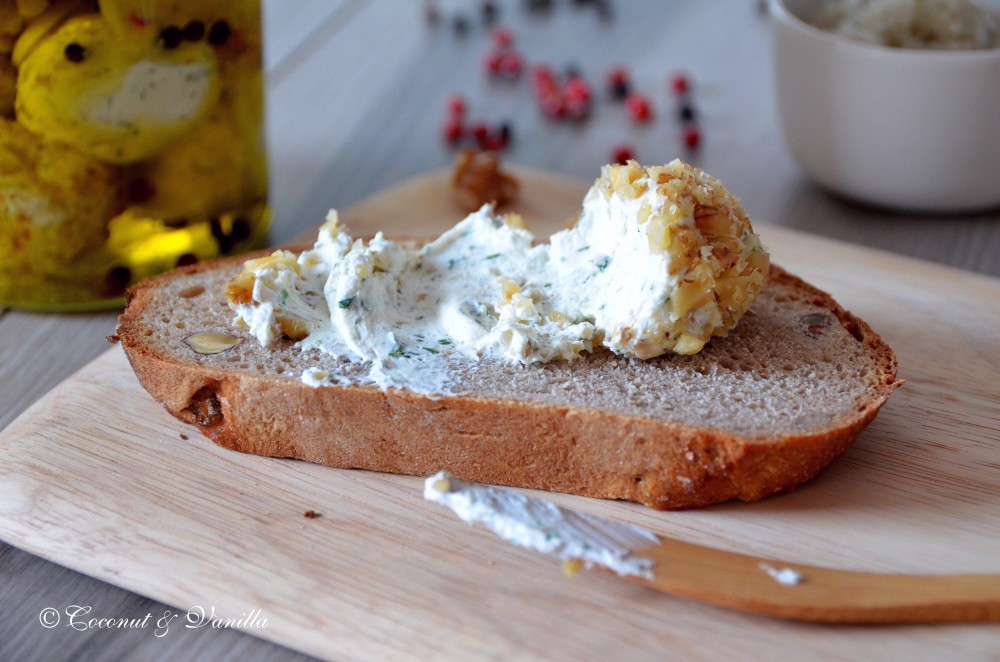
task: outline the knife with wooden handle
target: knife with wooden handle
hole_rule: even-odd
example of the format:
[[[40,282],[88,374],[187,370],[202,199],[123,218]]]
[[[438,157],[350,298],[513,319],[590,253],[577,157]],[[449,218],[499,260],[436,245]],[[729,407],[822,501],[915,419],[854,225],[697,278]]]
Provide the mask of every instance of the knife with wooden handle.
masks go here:
[[[1000,575],[915,575],[860,572],[793,564],[725,551],[660,536],[658,542],[634,552],[654,560],[653,578],[627,577],[662,591],[713,605],[759,614],[795,620],[836,623],[905,623],[1000,622]],[[782,576],[793,578],[782,582]]]
[[[603,567],[627,579],[670,594],[745,612],[793,620],[834,623],[913,623],[1000,622],[1000,575],[909,575],[848,571],[790,563],[730,552],[660,536],[643,528],[571,510],[512,490],[462,481],[442,472],[425,480],[425,499],[449,506],[463,521],[484,526],[509,542],[558,556],[570,572],[582,566]]]

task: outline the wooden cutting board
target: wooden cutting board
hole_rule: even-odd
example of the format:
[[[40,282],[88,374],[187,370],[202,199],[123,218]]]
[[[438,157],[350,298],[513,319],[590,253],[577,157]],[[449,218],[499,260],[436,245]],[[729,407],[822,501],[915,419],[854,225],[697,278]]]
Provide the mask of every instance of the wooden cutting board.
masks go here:
[[[166,414],[138,385],[120,349],[116,346],[44,397],[0,434],[0,538],[37,555],[183,609],[213,606],[217,616],[245,620],[245,631],[324,658],[469,657],[582,659],[775,657],[864,659],[989,658],[1000,654],[1000,627],[990,626],[823,627],[738,614],[672,597],[593,571],[566,580],[557,561],[501,542],[491,534],[459,522],[449,511],[422,501],[420,478],[328,469],[295,461],[265,459],[223,450]],[[631,504],[549,494],[556,503],[630,521],[670,536],[750,554],[853,569],[921,573],[1000,573],[1000,281],[758,224],[775,262],[809,279],[873,325],[895,349],[906,381],[849,453],[819,477],[795,492],[752,504],[728,504],[697,511],[660,513]],[[357,235],[381,229],[412,236],[438,231],[459,220],[441,172],[409,182],[361,203],[343,216]],[[586,184],[522,169],[521,210],[540,236],[566,224],[580,203]]]

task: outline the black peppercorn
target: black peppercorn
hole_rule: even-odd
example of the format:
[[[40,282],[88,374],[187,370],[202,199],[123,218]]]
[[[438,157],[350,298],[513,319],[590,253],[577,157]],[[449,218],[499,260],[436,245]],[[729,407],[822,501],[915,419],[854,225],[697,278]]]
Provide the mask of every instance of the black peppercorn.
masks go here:
[[[156,195],[156,189],[148,179],[140,177],[135,179],[130,182],[126,190],[127,198],[130,203],[135,204],[141,204],[149,201]]]
[[[198,259],[196,255],[192,253],[185,253],[178,256],[176,263],[177,267],[184,266],[196,263]]]
[[[436,4],[429,2],[425,4],[424,14],[425,20],[430,26],[437,26],[440,22],[441,18],[441,14]]]
[[[552,9],[553,5],[553,0],[524,0],[525,7],[528,11],[539,12],[544,12]]]
[[[228,23],[224,20],[220,20],[213,23],[208,34],[208,43],[214,46],[218,46],[223,44],[228,40],[231,35],[231,29]]]
[[[241,217],[234,219],[230,235],[230,239],[235,242],[239,242],[249,238],[251,231],[251,223],[245,218]]]
[[[182,41],[183,37],[182,31],[177,26],[168,26],[159,32],[158,42],[160,46],[167,50],[172,50],[178,47]]]
[[[500,124],[499,131],[499,137],[504,146],[508,145],[513,140],[513,128],[511,122],[504,122]]]
[[[67,60],[74,63],[78,63],[83,61],[85,57],[85,49],[79,43],[73,42],[65,46],[64,55]]]
[[[689,122],[695,119],[696,114],[695,110],[693,106],[685,102],[680,108],[679,113],[680,120],[683,122]]]
[[[595,5],[599,19],[606,22],[614,19],[614,12],[609,0],[596,0]]]
[[[217,216],[210,219],[210,230],[213,238],[215,238],[221,253],[228,253],[233,247],[233,242],[229,235],[223,228],[221,221]]]
[[[488,0],[482,3],[482,17],[483,23],[487,26],[492,26],[497,20],[499,13],[496,3]]]
[[[196,42],[202,39],[205,34],[205,25],[200,21],[196,20],[192,20],[183,28],[183,40],[191,42]]]
[[[132,279],[132,272],[128,267],[122,266],[116,266],[107,273],[105,281],[105,294],[109,296],[119,296],[125,293],[128,286]]]

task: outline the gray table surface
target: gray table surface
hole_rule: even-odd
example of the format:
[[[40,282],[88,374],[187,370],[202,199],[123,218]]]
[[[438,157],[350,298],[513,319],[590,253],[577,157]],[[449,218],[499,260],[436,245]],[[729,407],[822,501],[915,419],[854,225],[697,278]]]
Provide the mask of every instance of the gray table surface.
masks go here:
[[[548,13],[532,13],[518,0],[499,1],[500,23],[511,28],[527,63],[547,63],[558,70],[576,67],[592,82],[597,98],[589,121],[557,124],[544,118],[534,102],[529,81],[489,81],[483,74],[482,59],[489,49],[489,33],[479,23],[480,2],[439,1],[443,22],[434,28],[424,21],[424,4],[413,0],[265,0],[268,123],[276,245],[319,223],[329,206],[343,208],[407,177],[450,164],[453,152],[439,137],[446,97],[459,92],[469,100],[469,116],[491,122],[511,121],[515,137],[506,159],[591,181],[618,143],[630,143],[643,163],[664,162],[684,153],[666,80],[676,70],[689,74],[704,136],[704,146],[688,159],[720,178],[740,197],[765,238],[768,224],[776,224],[1000,277],[1000,211],[962,216],[899,214],[867,208],[830,196],[809,182],[790,158],[780,136],[771,79],[768,20],[755,0],[729,0],[710,3],[656,0],[610,0],[610,19],[585,3],[557,0]],[[0,659],[186,659],[241,660],[296,659],[300,654],[233,630],[174,630],[160,639],[149,631],[43,629],[37,618],[43,607],[91,606],[95,615],[130,618],[159,613],[170,607],[76,573],[0,542]],[[108,348],[104,337],[113,331],[116,312],[48,316],[0,309],[0,429],[43,394]],[[617,63],[628,66],[635,86],[653,100],[655,117],[646,127],[633,125],[618,106],[602,97],[604,72]],[[458,37],[450,25],[458,14],[471,18],[468,33]]]

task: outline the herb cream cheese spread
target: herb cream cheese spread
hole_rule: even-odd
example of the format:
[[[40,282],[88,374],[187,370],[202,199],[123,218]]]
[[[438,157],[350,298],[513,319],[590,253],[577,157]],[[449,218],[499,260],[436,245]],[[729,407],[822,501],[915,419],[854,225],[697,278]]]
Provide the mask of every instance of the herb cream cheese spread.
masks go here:
[[[237,325],[245,326],[265,347],[285,336],[308,348],[370,364],[369,377],[379,388],[405,388],[426,394],[447,393],[450,378],[443,359],[458,356],[474,359],[486,356],[526,364],[575,359],[603,347],[618,355],[646,359],[670,352],[696,354],[713,335],[726,335],[748,309],[765,281],[769,259],[738,201],[716,179],[678,160],[662,167],[608,166],[585,197],[580,217],[572,228],[552,235],[548,244],[537,244],[518,216],[498,216],[488,204],[419,250],[407,248],[378,234],[368,243],[353,240],[332,211],[313,248],[298,255],[285,251],[247,262],[243,272],[226,287]],[[306,371],[302,381],[315,387],[336,383],[337,376],[317,367]]]

